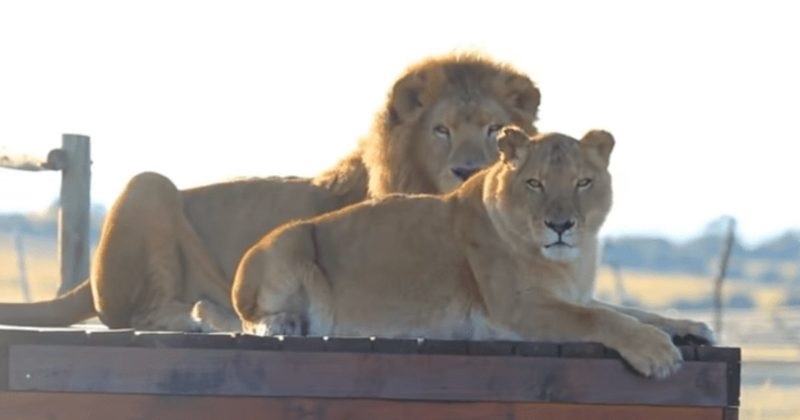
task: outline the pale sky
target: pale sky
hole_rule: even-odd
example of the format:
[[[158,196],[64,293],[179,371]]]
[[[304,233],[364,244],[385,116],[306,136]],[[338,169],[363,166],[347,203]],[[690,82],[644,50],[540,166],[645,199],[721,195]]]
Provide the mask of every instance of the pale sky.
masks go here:
[[[727,213],[737,217],[745,240],[758,241],[789,228],[800,228],[800,200],[796,197],[800,79],[800,15],[794,2],[782,1],[439,1],[128,1],[1,1],[0,5],[0,148],[44,155],[59,144],[62,132],[91,135],[93,160],[93,200],[109,206],[131,175],[148,169],[164,173],[184,188],[241,176],[312,175],[325,169],[357,145],[391,84],[407,65],[428,55],[460,49],[478,49],[517,66],[538,83],[543,94],[539,129],[580,136],[590,128],[605,128],[614,134],[618,143],[612,159],[616,200],[604,234],[659,233],[682,239],[695,234],[711,219]],[[59,175],[0,170],[0,212],[42,209],[58,195]]]

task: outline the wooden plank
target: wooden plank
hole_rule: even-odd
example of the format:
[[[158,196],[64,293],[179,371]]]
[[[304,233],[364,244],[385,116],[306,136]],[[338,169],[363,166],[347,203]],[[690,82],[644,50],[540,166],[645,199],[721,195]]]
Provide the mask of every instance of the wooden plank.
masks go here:
[[[327,340],[327,351],[336,352],[348,352],[363,353],[372,351],[372,340],[368,338],[362,338],[350,337],[338,338],[332,337]]]
[[[132,345],[143,347],[170,348],[214,348],[218,349],[235,348],[238,346],[235,335],[230,333],[173,333],[151,332],[135,332],[132,338]]]
[[[520,356],[529,357],[559,357],[560,353],[560,348],[559,344],[551,342],[520,342],[515,345],[515,354]]]
[[[638,376],[617,359],[573,359],[540,357],[304,352],[194,349],[107,348],[103,347],[12,345],[9,351],[9,389],[20,391],[49,391],[203,395],[225,395],[294,397],[370,398],[457,401],[507,401],[669,405],[676,406],[727,406],[727,365],[722,362],[687,362],[676,374],[665,380],[653,380]]]
[[[0,325],[0,339],[7,344],[14,344],[13,337],[23,331],[38,336],[36,343],[59,345],[63,344],[74,345],[74,340],[61,341],[64,335],[85,334],[89,337],[89,344],[100,345],[151,347],[229,348],[250,349],[320,351],[354,351],[358,352],[417,353],[438,354],[437,349],[442,349],[441,354],[451,354],[456,349],[466,345],[468,354],[493,354],[508,355],[510,346],[515,355],[530,357],[586,357],[597,358],[618,357],[617,352],[605,347],[605,355],[601,353],[602,346],[595,343],[565,343],[560,345],[553,342],[422,340],[421,346],[416,339],[396,339],[357,337],[286,337],[282,340],[276,337],[263,337],[246,334],[218,333],[140,332],[129,329],[103,330],[87,330],[72,328],[38,328]],[[739,363],[742,351],[736,347],[688,346],[679,346],[685,360],[717,361]],[[286,342],[292,342],[287,347]]]
[[[62,295],[84,281],[89,276],[89,260],[90,256],[89,237],[91,167],[90,154],[90,145],[89,136],[65,134],[62,137],[62,149],[66,155],[67,165],[62,171],[60,202],[58,243],[61,281],[57,295]]]
[[[119,347],[131,345],[133,342],[135,335],[135,331],[132,329],[114,329],[112,330],[108,330],[88,331],[86,334],[88,345],[97,346],[115,346]]]
[[[561,352],[559,356],[569,358],[606,358],[606,348],[600,343],[580,342],[578,343],[565,343],[561,344]]]
[[[741,363],[729,362],[727,365],[727,381],[726,381],[728,388],[728,405],[735,406],[740,406],[741,377]]]
[[[741,349],[734,347],[726,347],[708,346],[704,345],[696,347],[697,360],[721,361],[738,363],[741,359]]]
[[[204,397],[132,395],[40,393],[15,392],[11,393],[0,393],[0,419],[27,420],[41,419],[84,420],[98,419],[137,420],[148,418],[190,419],[195,420],[230,418],[238,420],[262,419],[279,420],[309,419],[322,420],[406,420],[473,419],[501,420],[534,419],[565,420],[583,419],[647,420],[723,420],[722,408],[644,406],[543,404],[539,403],[459,403],[371,400],[353,400],[302,398]]]
[[[268,336],[270,337],[264,337],[246,334],[237,334],[235,337],[237,348],[244,350],[279,350],[281,347],[281,341],[276,337]]]
[[[4,152],[0,153],[0,167],[10,169],[39,172],[37,171],[55,170],[60,171],[66,167],[66,153],[61,149],[54,149],[49,152],[47,157],[44,161],[36,157],[26,154]]]
[[[514,342],[508,341],[470,341],[468,344],[468,348],[469,354],[476,355],[482,355],[487,356],[491,355],[498,356],[509,356],[514,354]]]
[[[705,361],[710,360],[727,362],[728,405],[732,406],[739,406],[740,402],[741,364],[740,365],[741,355],[741,348],[706,346],[696,346],[696,359]]]
[[[688,361],[697,360],[697,356],[696,352],[697,346],[683,345],[677,346],[681,352],[684,361]]]
[[[390,339],[378,337],[374,339],[372,348],[375,353],[411,354],[417,353],[419,348],[419,341],[416,339]]]
[[[10,357],[9,353],[11,345],[26,344],[46,344],[55,341],[65,345],[85,345],[87,335],[84,331],[64,329],[60,330],[55,330],[43,333],[35,329],[30,328],[20,327],[21,328],[4,329],[0,335],[0,390],[4,390],[8,389],[8,382],[10,369],[9,364]]]
[[[308,351],[325,351],[326,347],[326,340],[322,337],[313,337],[291,336],[285,336],[281,342],[281,349],[288,351],[297,351],[301,352]]]
[[[466,341],[452,340],[424,339],[419,347],[419,353],[426,354],[458,354],[463,355],[468,353],[468,344]]]
[[[46,166],[46,161],[30,155],[24,154],[6,152],[0,151],[0,168],[28,171],[39,171],[50,170]]]
[[[737,407],[728,407],[723,410],[723,419],[726,420],[738,420],[739,418],[739,411]]]

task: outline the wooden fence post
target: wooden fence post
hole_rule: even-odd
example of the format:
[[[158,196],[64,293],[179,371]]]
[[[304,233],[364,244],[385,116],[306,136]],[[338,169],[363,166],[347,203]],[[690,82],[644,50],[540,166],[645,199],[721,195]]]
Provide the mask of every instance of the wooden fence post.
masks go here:
[[[726,234],[724,240],[719,262],[719,266],[718,271],[714,280],[713,289],[714,325],[714,331],[718,339],[722,340],[723,320],[723,287],[728,267],[733,244],[735,239],[735,229],[736,223],[735,219],[731,218],[728,223]]]
[[[62,179],[60,197],[59,226],[58,241],[61,278],[58,295],[62,295],[76,286],[87,278],[89,274],[89,260],[90,256],[89,237],[91,165],[90,154],[90,137],[82,135],[64,134],[62,138],[62,148],[67,162],[62,172]]]
[[[14,235],[14,240],[17,258],[17,263],[20,289],[23,297],[24,302],[31,302],[31,297],[27,273],[26,262],[26,253],[24,243],[24,234],[18,226]]]

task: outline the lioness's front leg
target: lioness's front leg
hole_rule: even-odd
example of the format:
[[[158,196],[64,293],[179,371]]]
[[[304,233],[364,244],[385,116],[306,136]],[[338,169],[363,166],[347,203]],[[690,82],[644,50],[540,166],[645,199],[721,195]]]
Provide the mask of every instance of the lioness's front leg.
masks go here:
[[[328,281],[315,262],[314,226],[306,224],[292,225],[287,225],[270,233],[248,250],[239,264],[232,289],[232,299],[234,308],[241,321],[242,330],[247,333],[259,335],[280,335],[329,334],[332,326],[331,296]]]
[[[583,306],[561,301],[539,301],[519,305],[507,322],[498,322],[529,339],[540,339],[556,341],[589,341],[598,342],[618,351],[625,360],[637,371],[646,376],[660,378],[667,377],[678,369],[682,362],[682,356],[677,347],[672,344],[671,337],[656,327],[642,323],[632,317],[608,308],[591,306]]]
[[[611,309],[633,317],[644,323],[654,326],[673,336],[683,337],[688,336],[694,336],[704,340],[713,345],[716,341],[713,331],[707,324],[686,319],[677,319],[669,318],[645,311],[637,309],[618,306],[596,300],[592,300],[592,306]]]
[[[303,292],[302,275],[292,265],[293,259],[288,258],[278,259],[275,254],[285,254],[283,249],[277,246],[266,250],[258,244],[247,252],[241,262],[233,283],[232,294],[233,305],[241,321],[242,332],[261,336],[276,335],[303,335],[303,314],[307,313],[306,305],[302,298]]]

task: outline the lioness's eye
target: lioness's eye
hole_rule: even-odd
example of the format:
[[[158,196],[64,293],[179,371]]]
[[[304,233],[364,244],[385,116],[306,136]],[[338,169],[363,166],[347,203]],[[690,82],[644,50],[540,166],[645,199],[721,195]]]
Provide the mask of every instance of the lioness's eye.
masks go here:
[[[588,178],[584,178],[579,180],[578,180],[576,184],[578,188],[582,189],[585,188],[589,187],[592,183],[593,182],[592,179]]]
[[[543,189],[543,184],[538,180],[532,178],[525,181],[529,189],[536,191],[542,191]]]
[[[498,124],[493,124],[488,126],[487,131],[487,136],[492,137],[494,137],[499,131],[503,126],[504,125]]]
[[[441,137],[448,138],[450,137],[450,131],[446,126],[442,125],[438,125],[434,127],[434,133],[439,136]]]

